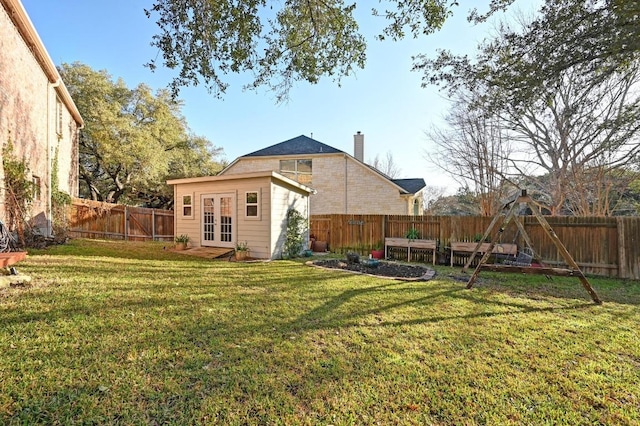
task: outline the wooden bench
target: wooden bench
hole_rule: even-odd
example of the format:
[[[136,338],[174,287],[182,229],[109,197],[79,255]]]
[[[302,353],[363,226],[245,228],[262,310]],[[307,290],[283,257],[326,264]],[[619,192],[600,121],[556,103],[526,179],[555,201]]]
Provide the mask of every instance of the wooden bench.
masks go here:
[[[463,254],[472,254],[477,245],[477,242],[451,242],[450,245],[451,256],[450,265],[453,266],[454,262],[454,253]],[[492,251],[493,254],[499,254],[516,257],[517,253],[517,245],[509,243],[501,243],[495,245]],[[482,255],[487,252],[490,246],[490,243],[482,243],[477,253],[477,254]]]
[[[432,250],[432,261],[435,266],[436,253],[437,247],[437,241],[433,240],[418,239],[398,238],[385,238],[385,258],[389,257],[388,256],[388,247],[396,247],[407,248],[407,261],[410,261],[411,255],[411,249],[425,249]]]

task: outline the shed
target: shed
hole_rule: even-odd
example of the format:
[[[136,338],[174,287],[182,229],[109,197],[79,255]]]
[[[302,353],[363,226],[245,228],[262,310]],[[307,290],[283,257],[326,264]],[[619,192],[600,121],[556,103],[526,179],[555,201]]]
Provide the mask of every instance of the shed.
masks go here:
[[[287,211],[293,209],[299,211],[308,223],[309,213],[309,196],[314,190],[276,172],[270,170],[238,174],[176,179],[166,181],[174,187],[175,210],[174,231],[176,235],[188,235],[193,247],[217,247],[235,249],[237,242],[246,242],[251,252],[251,256],[256,258],[277,259],[282,257],[287,227]],[[308,242],[308,234],[303,240]]]

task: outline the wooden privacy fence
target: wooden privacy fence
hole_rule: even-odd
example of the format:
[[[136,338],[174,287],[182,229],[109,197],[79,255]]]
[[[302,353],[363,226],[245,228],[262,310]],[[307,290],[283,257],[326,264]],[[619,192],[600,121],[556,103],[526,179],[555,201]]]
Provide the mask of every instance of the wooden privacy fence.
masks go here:
[[[319,241],[326,241],[331,251],[340,253],[355,251],[361,254],[368,254],[371,249],[384,243],[384,237],[405,237],[410,229],[415,229],[420,239],[435,239],[438,243],[439,264],[450,261],[450,241],[477,241],[492,222],[493,217],[465,216],[409,216],[387,215],[312,215],[310,219],[310,233]],[[640,280],[640,217],[551,217],[545,218],[584,272],[597,275]],[[564,260],[534,216],[520,216],[516,219],[521,221],[530,239],[533,250],[550,266],[563,265]],[[527,245],[514,224],[510,223],[499,238],[501,243],[514,243],[521,247]]]
[[[69,233],[70,237],[117,239],[136,241],[158,240],[163,241],[174,241],[174,211],[127,206],[118,204],[112,204],[80,199],[74,199],[69,213]]]

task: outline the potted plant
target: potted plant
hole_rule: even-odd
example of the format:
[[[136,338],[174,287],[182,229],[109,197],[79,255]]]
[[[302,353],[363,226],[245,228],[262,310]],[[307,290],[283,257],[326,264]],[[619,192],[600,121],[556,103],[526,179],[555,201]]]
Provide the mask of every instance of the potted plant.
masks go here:
[[[250,249],[248,246],[247,240],[243,242],[237,242],[235,250],[235,256],[236,260],[241,261],[246,259],[249,255]]]
[[[178,250],[185,250],[190,240],[189,236],[185,234],[181,234],[181,235],[175,237],[174,240],[176,244],[175,248]]]
[[[412,240],[419,239],[419,233],[417,229],[413,228],[412,228],[408,230],[405,236],[406,239]]]
[[[378,242],[371,251],[371,257],[374,259],[383,259],[384,257],[384,249],[381,242]]]

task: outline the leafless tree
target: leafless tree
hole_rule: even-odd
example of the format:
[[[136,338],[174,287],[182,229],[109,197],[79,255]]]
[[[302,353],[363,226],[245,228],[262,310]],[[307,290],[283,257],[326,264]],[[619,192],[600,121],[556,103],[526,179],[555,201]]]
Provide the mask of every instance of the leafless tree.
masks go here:
[[[400,167],[396,164],[391,151],[387,151],[385,158],[381,160],[379,154],[376,155],[373,161],[370,161],[370,165],[379,171],[391,178],[396,178],[400,176],[401,171]]]
[[[546,204],[552,214],[573,214],[602,216],[610,214],[612,206],[611,196],[620,186],[627,187],[620,179],[625,175],[624,168],[637,160],[640,147],[638,136],[640,122],[637,118],[640,111],[640,75],[637,63],[632,63],[625,72],[614,74],[604,79],[594,77],[590,78],[577,70],[568,70],[555,86],[542,93],[539,99],[523,108],[510,108],[507,104],[500,113],[503,125],[511,130],[514,139],[520,148],[516,154],[510,158],[510,165],[522,175],[527,177],[528,185],[537,191],[539,200]]]
[[[435,150],[426,153],[427,159],[452,177],[461,187],[466,188],[479,200],[479,214],[487,216],[493,216],[501,206],[504,198],[511,187],[505,179],[508,175],[508,159],[511,153],[511,144],[508,133],[496,117],[488,116],[474,106],[474,97],[470,94],[459,93],[445,119],[447,126],[443,128],[433,128],[426,136],[435,146]]]
[[[424,206],[423,206],[425,214],[430,215],[434,215],[434,205],[436,202],[444,197],[447,191],[447,188],[442,186],[436,186],[428,185],[422,190],[423,198]]]

